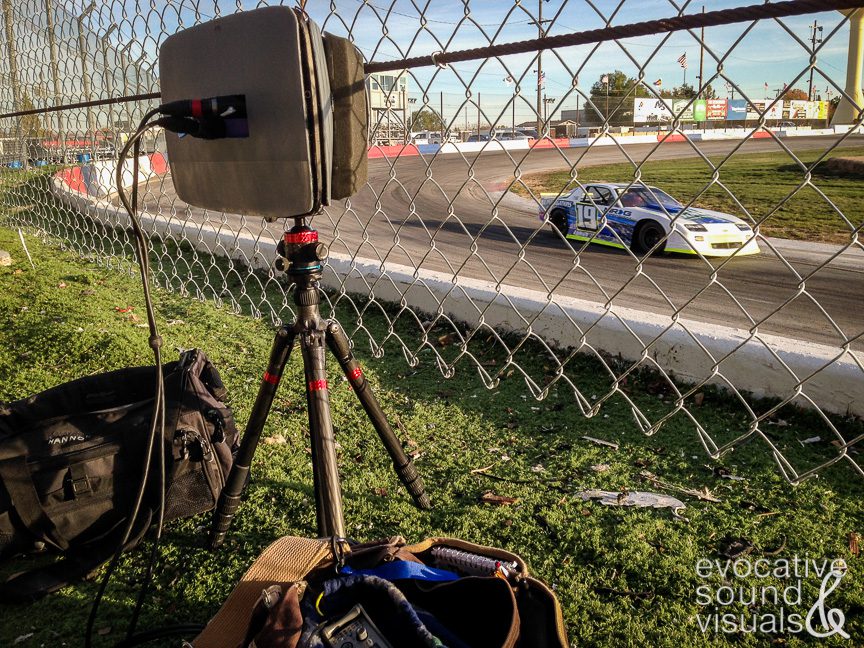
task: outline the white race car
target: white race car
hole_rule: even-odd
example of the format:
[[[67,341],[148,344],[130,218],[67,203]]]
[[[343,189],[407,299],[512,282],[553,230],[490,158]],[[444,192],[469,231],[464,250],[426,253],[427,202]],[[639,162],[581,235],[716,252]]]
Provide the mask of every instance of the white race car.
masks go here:
[[[691,207],[685,210],[682,204],[658,188],[639,184],[609,183],[590,183],[575,189],[559,198],[557,194],[541,194],[540,220],[549,223],[568,238],[622,248],[629,247],[635,254],[643,254],[662,241],[660,251],[703,255],[707,257],[755,255],[760,251],[752,229],[743,219],[724,213]]]

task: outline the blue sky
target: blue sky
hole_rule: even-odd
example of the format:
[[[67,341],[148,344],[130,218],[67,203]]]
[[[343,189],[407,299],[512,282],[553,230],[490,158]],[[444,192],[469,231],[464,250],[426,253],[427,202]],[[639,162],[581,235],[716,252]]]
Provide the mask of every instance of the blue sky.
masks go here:
[[[392,60],[405,56],[425,55],[440,49],[450,50],[481,46],[493,38],[496,43],[527,39],[537,35],[536,18],[539,0],[528,0],[518,5],[511,0],[430,0],[401,0],[391,3],[386,0],[335,0],[336,12],[349,27],[363,53],[374,60]],[[768,82],[770,96],[807,68],[810,55],[793,36],[807,43],[814,18],[823,28],[824,43],[818,57],[818,65],[841,86],[844,81],[848,27],[844,25],[831,36],[844,17],[835,11],[760,23],[748,30],[749,23],[706,29],[704,38],[709,49],[719,56],[736,46],[724,63],[724,73],[746,94],[756,100],[765,97],[764,83]],[[563,49],[543,55],[547,97],[559,98],[571,89],[574,74],[579,76],[579,88],[586,92],[602,73],[618,68],[635,77],[643,65],[646,80],[662,79],[665,88],[681,84],[684,74],[676,59],[686,52],[688,61],[687,82],[693,84],[698,73],[700,47],[695,35],[683,32],[620,41],[625,50],[616,43]],[[553,0],[543,3],[544,26],[551,35],[604,27],[607,18],[614,13],[613,24],[623,24],[677,15],[679,9],[691,13],[742,6],[751,2],[726,0],[674,3],[667,0],[596,0],[592,6],[584,0]],[[536,62],[533,55],[514,55],[497,62],[457,64],[454,70],[417,69],[410,88],[415,93],[428,86],[430,102],[437,107],[439,91],[446,94],[445,104],[457,106],[459,94],[464,98],[466,81],[473,92],[492,97],[512,95],[512,90],[502,80],[509,75],[523,76],[522,91],[529,98],[534,92]],[[331,32],[345,33],[346,27],[329,14],[328,3],[310,1],[306,9]],[[717,70],[717,61],[706,50],[703,69],[707,81]],[[817,73],[814,82],[816,91],[824,95],[828,81]],[[726,95],[725,80],[713,82],[721,97]],[[807,75],[793,85],[806,90]],[[421,30],[421,9],[428,22]],[[386,36],[379,17],[386,18]],[[576,102],[572,93],[567,104]]]
[[[492,40],[497,43],[522,40],[537,36],[535,17],[541,0],[310,0],[306,10],[324,29],[340,35],[351,34],[368,60],[388,60],[481,46]],[[843,17],[835,11],[781,20],[710,28],[704,34],[709,49],[722,56],[740,39],[723,66],[726,74],[749,98],[763,99],[767,81],[770,95],[807,69],[810,54],[793,36],[807,42],[814,17],[822,27],[826,41],[818,55],[818,64],[838,85],[844,82],[848,28],[844,25],[831,36]],[[676,61],[685,51],[688,59],[687,81],[695,82],[698,71],[700,48],[695,36],[686,32],[624,40],[616,43],[560,49],[543,55],[547,94],[556,110],[575,107],[576,97],[572,90],[574,76],[578,76],[580,90],[586,93],[601,74],[618,68],[635,77],[643,66],[646,81],[661,79],[666,89],[682,83],[683,71]],[[474,100],[478,94],[491,115],[510,111],[505,106],[515,91],[503,82],[506,76],[522,79],[516,121],[531,118],[536,85],[536,55],[518,55],[485,62],[465,62],[448,69],[422,68],[411,72],[410,95],[438,107],[443,95],[445,115],[476,122],[476,109],[466,103],[466,84]],[[100,35],[116,23],[119,27],[110,38],[116,48],[132,40],[131,59],[143,54],[154,66],[159,42],[179,29],[236,11],[237,3],[231,0],[125,0],[111,3],[100,3],[87,20],[87,28]],[[624,24],[688,13],[741,6],[760,1],[754,0],[551,0],[543,4],[544,28],[552,35],[603,27],[611,15],[613,24]],[[67,0],[62,6],[77,15],[90,0]],[[717,72],[717,61],[706,51],[705,79]],[[828,81],[817,73],[814,86],[824,99]],[[713,83],[721,96],[727,95],[722,79]],[[243,9],[251,9],[260,4],[254,0],[242,0]],[[793,86],[807,89],[806,75]]]

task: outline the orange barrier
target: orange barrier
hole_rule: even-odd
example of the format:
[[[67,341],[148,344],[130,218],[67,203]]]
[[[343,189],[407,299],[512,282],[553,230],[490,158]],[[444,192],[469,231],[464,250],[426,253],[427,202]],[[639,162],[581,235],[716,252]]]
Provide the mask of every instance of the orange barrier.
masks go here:
[[[58,174],[59,176],[71,190],[82,193],[87,193],[87,187],[84,181],[81,167],[73,167],[61,170]]]
[[[416,145],[391,145],[389,146],[374,146],[369,149],[368,154],[369,158],[395,157],[398,156],[416,156],[420,154]]]
[[[541,138],[543,139],[533,140],[529,142],[529,148],[553,148],[557,146],[559,148],[570,148],[570,138]]]
[[[150,156],[151,170],[158,175],[164,175],[167,171],[167,160],[162,153],[157,152]]]

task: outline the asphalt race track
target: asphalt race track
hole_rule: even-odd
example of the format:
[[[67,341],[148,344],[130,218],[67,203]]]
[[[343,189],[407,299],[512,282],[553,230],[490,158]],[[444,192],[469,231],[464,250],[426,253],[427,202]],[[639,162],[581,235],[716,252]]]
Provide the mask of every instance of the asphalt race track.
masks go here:
[[[778,252],[761,243],[762,255],[725,260],[716,258],[710,263],[684,255],[656,256],[645,261],[639,275],[636,261],[628,252],[595,245],[585,247],[572,240],[573,249],[539,223],[536,208],[501,191],[518,166],[522,173],[580,165],[628,161],[615,145],[589,149],[541,150],[449,155],[370,160],[369,184],[347,204],[338,202],[312,223],[335,252],[561,294],[603,303],[611,299],[614,304],[669,315],[680,309],[680,317],[748,329],[759,321],[759,331],[836,346],[864,332],[864,251],[847,251],[817,271],[834,253],[835,247],[771,240]],[[185,206],[176,196],[169,179],[159,188],[153,182],[142,198],[147,211],[240,228],[255,234],[266,228],[277,238],[288,221],[265,224],[255,217],[224,215]],[[639,144],[624,149],[634,161],[669,159],[698,155],[690,143],[667,143],[658,147]],[[699,151],[707,155],[725,154],[740,146],[741,152],[781,151],[775,140],[698,142]],[[835,142],[834,137],[784,139],[791,150],[825,149]],[[846,216],[860,224],[862,212]],[[864,138],[858,136],[845,142],[860,145]],[[798,272],[806,281],[802,292]],[[852,347],[862,347],[860,339]]]

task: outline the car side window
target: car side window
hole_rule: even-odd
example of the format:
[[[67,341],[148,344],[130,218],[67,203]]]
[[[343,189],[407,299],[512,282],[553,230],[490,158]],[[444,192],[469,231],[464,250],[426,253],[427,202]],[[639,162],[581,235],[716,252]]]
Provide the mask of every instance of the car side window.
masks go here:
[[[608,206],[612,204],[613,200],[612,194],[608,189],[604,187],[591,186],[587,187],[586,196],[586,201],[592,199],[595,205],[600,206]]]

